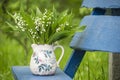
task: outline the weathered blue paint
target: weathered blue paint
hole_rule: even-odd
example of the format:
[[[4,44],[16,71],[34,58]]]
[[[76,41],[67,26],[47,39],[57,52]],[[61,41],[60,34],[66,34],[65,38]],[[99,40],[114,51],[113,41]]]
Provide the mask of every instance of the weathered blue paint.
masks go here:
[[[80,41],[82,37],[82,33],[81,32],[77,32],[72,39],[71,44],[70,42],[70,46],[71,48],[79,50],[80,48],[78,46],[81,41]]]
[[[72,78],[73,78],[80,64],[80,62],[81,62],[86,51],[80,50],[75,50],[72,54],[64,70],[65,73]]]
[[[88,7],[91,8],[120,8],[120,0],[83,0],[82,6]]]
[[[88,16],[84,17],[84,18],[81,23],[81,25],[85,25],[87,26],[84,32],[79,34],[81,34],[81,36],[79,36],[79,40],[76,40],[76,42],[74,42],[74,46],[76,46],[72,48],[74,48],[86,50],[98,50],[112,52],[120,52],[120,33],[119,35],[120,31],[120,16]]]
[[[16,66],[12,67],[12,70],[15,80],[73,80],[63,72],[58,68],[57,67],[56,74],[55,75],[49,76],[37,76],[32,74],[28,66]]]

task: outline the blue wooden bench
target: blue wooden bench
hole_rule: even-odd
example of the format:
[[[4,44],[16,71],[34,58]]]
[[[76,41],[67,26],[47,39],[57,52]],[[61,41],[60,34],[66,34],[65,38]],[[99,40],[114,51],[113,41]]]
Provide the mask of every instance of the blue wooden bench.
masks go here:
[[[120,18],[117,16],[118,17],[110,16],[106,17],[105,15],[106,9],[104,8],[106,8],[112,7],[112,15],[117,15],[118,12],[120,13],[120,8],[119,4],[120,4],[120,0],[96,0],[95,2],[89,2],[92,0],[84,0],[83,2],[83,6],[90,7],[94,8],[91,16],[86,16],[81,23],[83,25],[85,25],[86,23],[87,28],[84,32],[80,33],[76,33],[72,40],[70,45],[74,50],[64,70],[63,71],[58,68],[57,69],[56,74],[52,76],[36,76],[31,73],[29,67],[27,66],[14,66],[12,67],[12,71],[14,75],[15,80],[71,80],[73,79],[76,72],[84,56],[86,51],[90,50],[91,51],[99,50],[101,51],[116,52],[120,52],[120,46],[119,48],[120,42],[120,34],[119,36],[120,28],[119,26],[120,24],[118,21],[120,21]],[[117,10],[113,8],[119,8],[119,9]],[[102,3],[105,1],[107,1],[104,4]],[[113,28],[111,30],[111,27],[115,27]],[[105,31],[102,31],[101,28],[104,30]],[[105,21],[107,21],[108,20],[107,24]],[[100,17],[98,16],[101,15]],[[96,22],[97,20],[97,24]],[[102,27],[101,26],[102,23]],[[108,34],[109,32],[109,36]],[[101,33],[98,33],[99,32]]]

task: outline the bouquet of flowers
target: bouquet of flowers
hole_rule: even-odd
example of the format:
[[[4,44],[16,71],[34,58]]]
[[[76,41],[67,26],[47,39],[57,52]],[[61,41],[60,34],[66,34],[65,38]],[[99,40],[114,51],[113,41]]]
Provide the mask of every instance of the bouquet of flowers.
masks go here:
[[[52,10],[47,10],[46,8],[44,12],[41,12],[37,7],[36,12],[31,12],[33,13],[29,14],[23,11],[21,11],[12,15],[13,14],[10,14],[14,20],[15,22],[15,26],[11,26],[13,25],[9,24],[14,30],[17,30],[21,32],[26,34],[28,38],[33,42],[31,43],[42,44],[53,44],[55,42],[65,38],[74,34],[75,31],[76,33],[76,31],[78,27],[77,27],[72,23],[73,15],[72,13],[68,14],[68,10],[65,11],[59,14],[55,9],[54,7]]]

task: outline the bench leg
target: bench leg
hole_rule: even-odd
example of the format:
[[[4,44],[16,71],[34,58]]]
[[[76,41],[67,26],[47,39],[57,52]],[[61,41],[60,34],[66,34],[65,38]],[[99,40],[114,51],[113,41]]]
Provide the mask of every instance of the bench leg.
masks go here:
[[[80,50],[77,50],[73,51],[73,52],[64,70],[65,73],[72,78],[73,78],[82,60],[86,51]]]

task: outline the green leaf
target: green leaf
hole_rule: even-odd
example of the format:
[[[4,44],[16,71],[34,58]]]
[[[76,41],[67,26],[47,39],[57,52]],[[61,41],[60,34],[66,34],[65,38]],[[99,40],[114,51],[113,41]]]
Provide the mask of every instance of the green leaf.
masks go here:
[[[14,26],[8,22],[5,23],[14,30],[18,30],[14,27],[16,26]]]
[[[8,11],[7,10],[7,14],[11,16],[13,18],[15,17]]]
[[[58,32],[52,35],[49,40],[48,43],[49,44],[51,44],[57,41],[65,38],[69,36],[70,36],[71,32],[70,34],[70,31],[60,31],[62,32]]]
[[[28,24],[28,28],[30,28],[34,27],[34,23],[31,16],[28,14],[24,12],[21,12],[21,14],[23,18],[23,21],[24,19],[27,24]]]
[[[67,15],[65,17],[65,13],[66,15],[68,11],[69,10],[65,10],[65,11],[61,13],[61,14],[58,18],[58,24],[64,23],[67,19]]]
[[[42,13],[38,7],[36,9],[36,16],[42,16]]]

